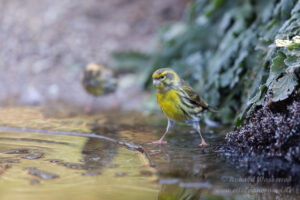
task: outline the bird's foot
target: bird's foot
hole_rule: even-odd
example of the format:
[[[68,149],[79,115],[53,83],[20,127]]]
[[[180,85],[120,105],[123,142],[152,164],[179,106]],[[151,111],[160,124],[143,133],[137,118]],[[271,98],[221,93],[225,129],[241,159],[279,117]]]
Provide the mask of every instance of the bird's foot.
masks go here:
[[[153,141],[152,144],[167,144],[167,141],[161,140],[156,140],[158,141]]]
[[[200,147],[208,147],[209,145],[204,141],[202,141],[201,144],[197,145]]]

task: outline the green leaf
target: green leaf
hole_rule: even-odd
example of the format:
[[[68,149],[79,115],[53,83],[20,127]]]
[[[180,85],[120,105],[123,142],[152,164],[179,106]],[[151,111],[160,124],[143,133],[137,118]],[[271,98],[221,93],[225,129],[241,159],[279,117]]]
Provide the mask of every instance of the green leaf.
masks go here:
[[[142,66],[146,66],[149,61],[150,58],[149,55],[142,53],[134,51],[127,51],[123,52],[114,52],[112,55],[112,65],[116,70],[123,71],[121,70],[130,71],[136,71],[144,68],[140,67]]]
[[[284,61],[285,57],[286,58],[285,54],[281,51],[278,51],[278,55],[274,58],[273,63],[271,67],[271,73],[274,73],[279,74],[283,72],[286,67]]]
[[[220,83],[222,88],[226,87],[226,86],[230,85],[230,84],[234,77],[234,74],[233,69],[230,69],[224,73],[220,75]]]
[[[173,25],[167,28],[162,36],[163,43],[164,42],[169,42],[177,38],[178,37],[179,37],[187,31],[188,26],[186,24],[182,23],[178,23]]]
[[[296,75],[293,73],[288,73],[273,83],[272,88],[273,94],[272,101],[274,102],[281,101],[287,98],[293,91],[295,87],[298,83]]]
[[[211,17],[212,15],[224,2],[223,0],[214,0],[209,6],[205,12],[205,16],[207,17]]]
[[[242,117],[238,117],[235,121],[235,125],[236,127],[240,127],[241,126],[243,122],[243,118]]]
[[[298,65],[300,65],[300,54],[299,56],[293,55],[294,56],[290,56],[284,60],[285,64],[289,66]]]
[[[259,88],[259,90],[254,97],[250,99],[247,103],[247,105],[252,105],[250,104],[256,103],[263,98],[266,93],[268,88],[267,87],[266,85],[261,85]]]
[[[286,55],[281,51],[277,51],[278,55],[273,59],[273,62],[270,69],[270,74],[266,84],[267,84],[268,87],[272,82],[272,81],[276,79],[284,72],[287,67],[284,62],[284,60],[286,57]]]
[[[285,63],[288,67],[287,71],[290,72],[294,72],[295,68],[299,68],[300,66],[300,54],[299,56],[294,55],[287,57],[284,61]]]

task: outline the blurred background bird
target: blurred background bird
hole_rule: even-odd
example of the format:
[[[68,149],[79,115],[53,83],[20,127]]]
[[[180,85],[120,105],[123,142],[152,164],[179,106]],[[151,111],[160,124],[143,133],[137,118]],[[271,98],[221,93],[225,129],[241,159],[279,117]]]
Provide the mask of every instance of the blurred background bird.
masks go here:
[[[197,131],[201,138],[201,142],[198,146],[203,147],[208,146],[203,137],[201,133],[200,126],[199,122],[202,114],[207,111],[216,112],[213,108],[206,103],[194,90],[191,86],[190,86],[183,80],[179,77],[175,71],[169,68],[160,68],[153,73],[152,77],[154,86],[156,86],[157,90],[157,101],[161,109],[164,114],[168,119],[168,124],[165,132],[161,138],[157,141],[151,142],[154,144],[166,144],[167,142],[163,140],[166,135],[171,129],[176,122],[182,122],[193,126],[193,128]]]
[[[83,87],[87,92],[95,97],[109,94],[115,92],[117,87],[117,79],[115,73],[110,69],[102,65],[99,65],[94,63],[90,63],[85,67],[81,77],[81,82]],[[91,112],[94,100],[94,97],[93,100],[88,106],[85,111],[88,113]]]

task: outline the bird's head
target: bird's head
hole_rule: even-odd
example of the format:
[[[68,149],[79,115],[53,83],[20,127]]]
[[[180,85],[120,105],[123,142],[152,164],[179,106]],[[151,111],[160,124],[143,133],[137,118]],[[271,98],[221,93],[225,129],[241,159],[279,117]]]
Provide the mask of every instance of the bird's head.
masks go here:
[[[83,85],[88,86],[92,86],[97,85],[99,81],[98,80],[101,76],[102,71],[102,66],[92,63],[86,66],[81,76],[81,80]]]
[[[153,81],[153,85],[160,90],[168,90],[176,86],[180,83],[180,79],[176,72],[173,70],[169,68],[160,68],[153,73],[152,77]]]
[[[82,83],[85,88],[95,88],[103,94],[111,93],[112,92],[116,89],[117,85],[117,81],[115,76],[112,71],[111,71],[107,68],[105,66],[92,63],[89,63],[85,68],[82,74],[81,79]]]

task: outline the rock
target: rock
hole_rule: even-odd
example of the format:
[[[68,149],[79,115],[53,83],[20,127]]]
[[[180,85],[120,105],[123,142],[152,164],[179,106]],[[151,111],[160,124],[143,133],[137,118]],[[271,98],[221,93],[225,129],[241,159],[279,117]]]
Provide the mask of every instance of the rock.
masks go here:
[[[81,174],[84,176],[94,176],[101,175],[101,172],[95,171],[88,171]]]
[[[68,168],[75,169],[84,169],[84,165],[76,163],[72,163],[66,162],[68,163],[61,163],[62,165]]]
[[[30,153],[30,150],[28,149],[10,149],[12,150],[8,150],[2,153],[6,154],[26,154]]]
[[[27,169],[31,175],[38,177],[45,180],[54,179],[60,177],[57,174],[51,173],[36,169],[35,167],[31,167],[27,168]]]
[[[38,159],[44,156],[44,153],[36,152],[34,153],[22,156],[21,158],[32,160],[34,159]]]
[[[122,177],[128,174],[125,174],[127,173],[122,172],[118,172],[114,175],[118,177]]]
[[[52,163],[62,163],[64,161],[60,159],[48,159],[46,160]]]

